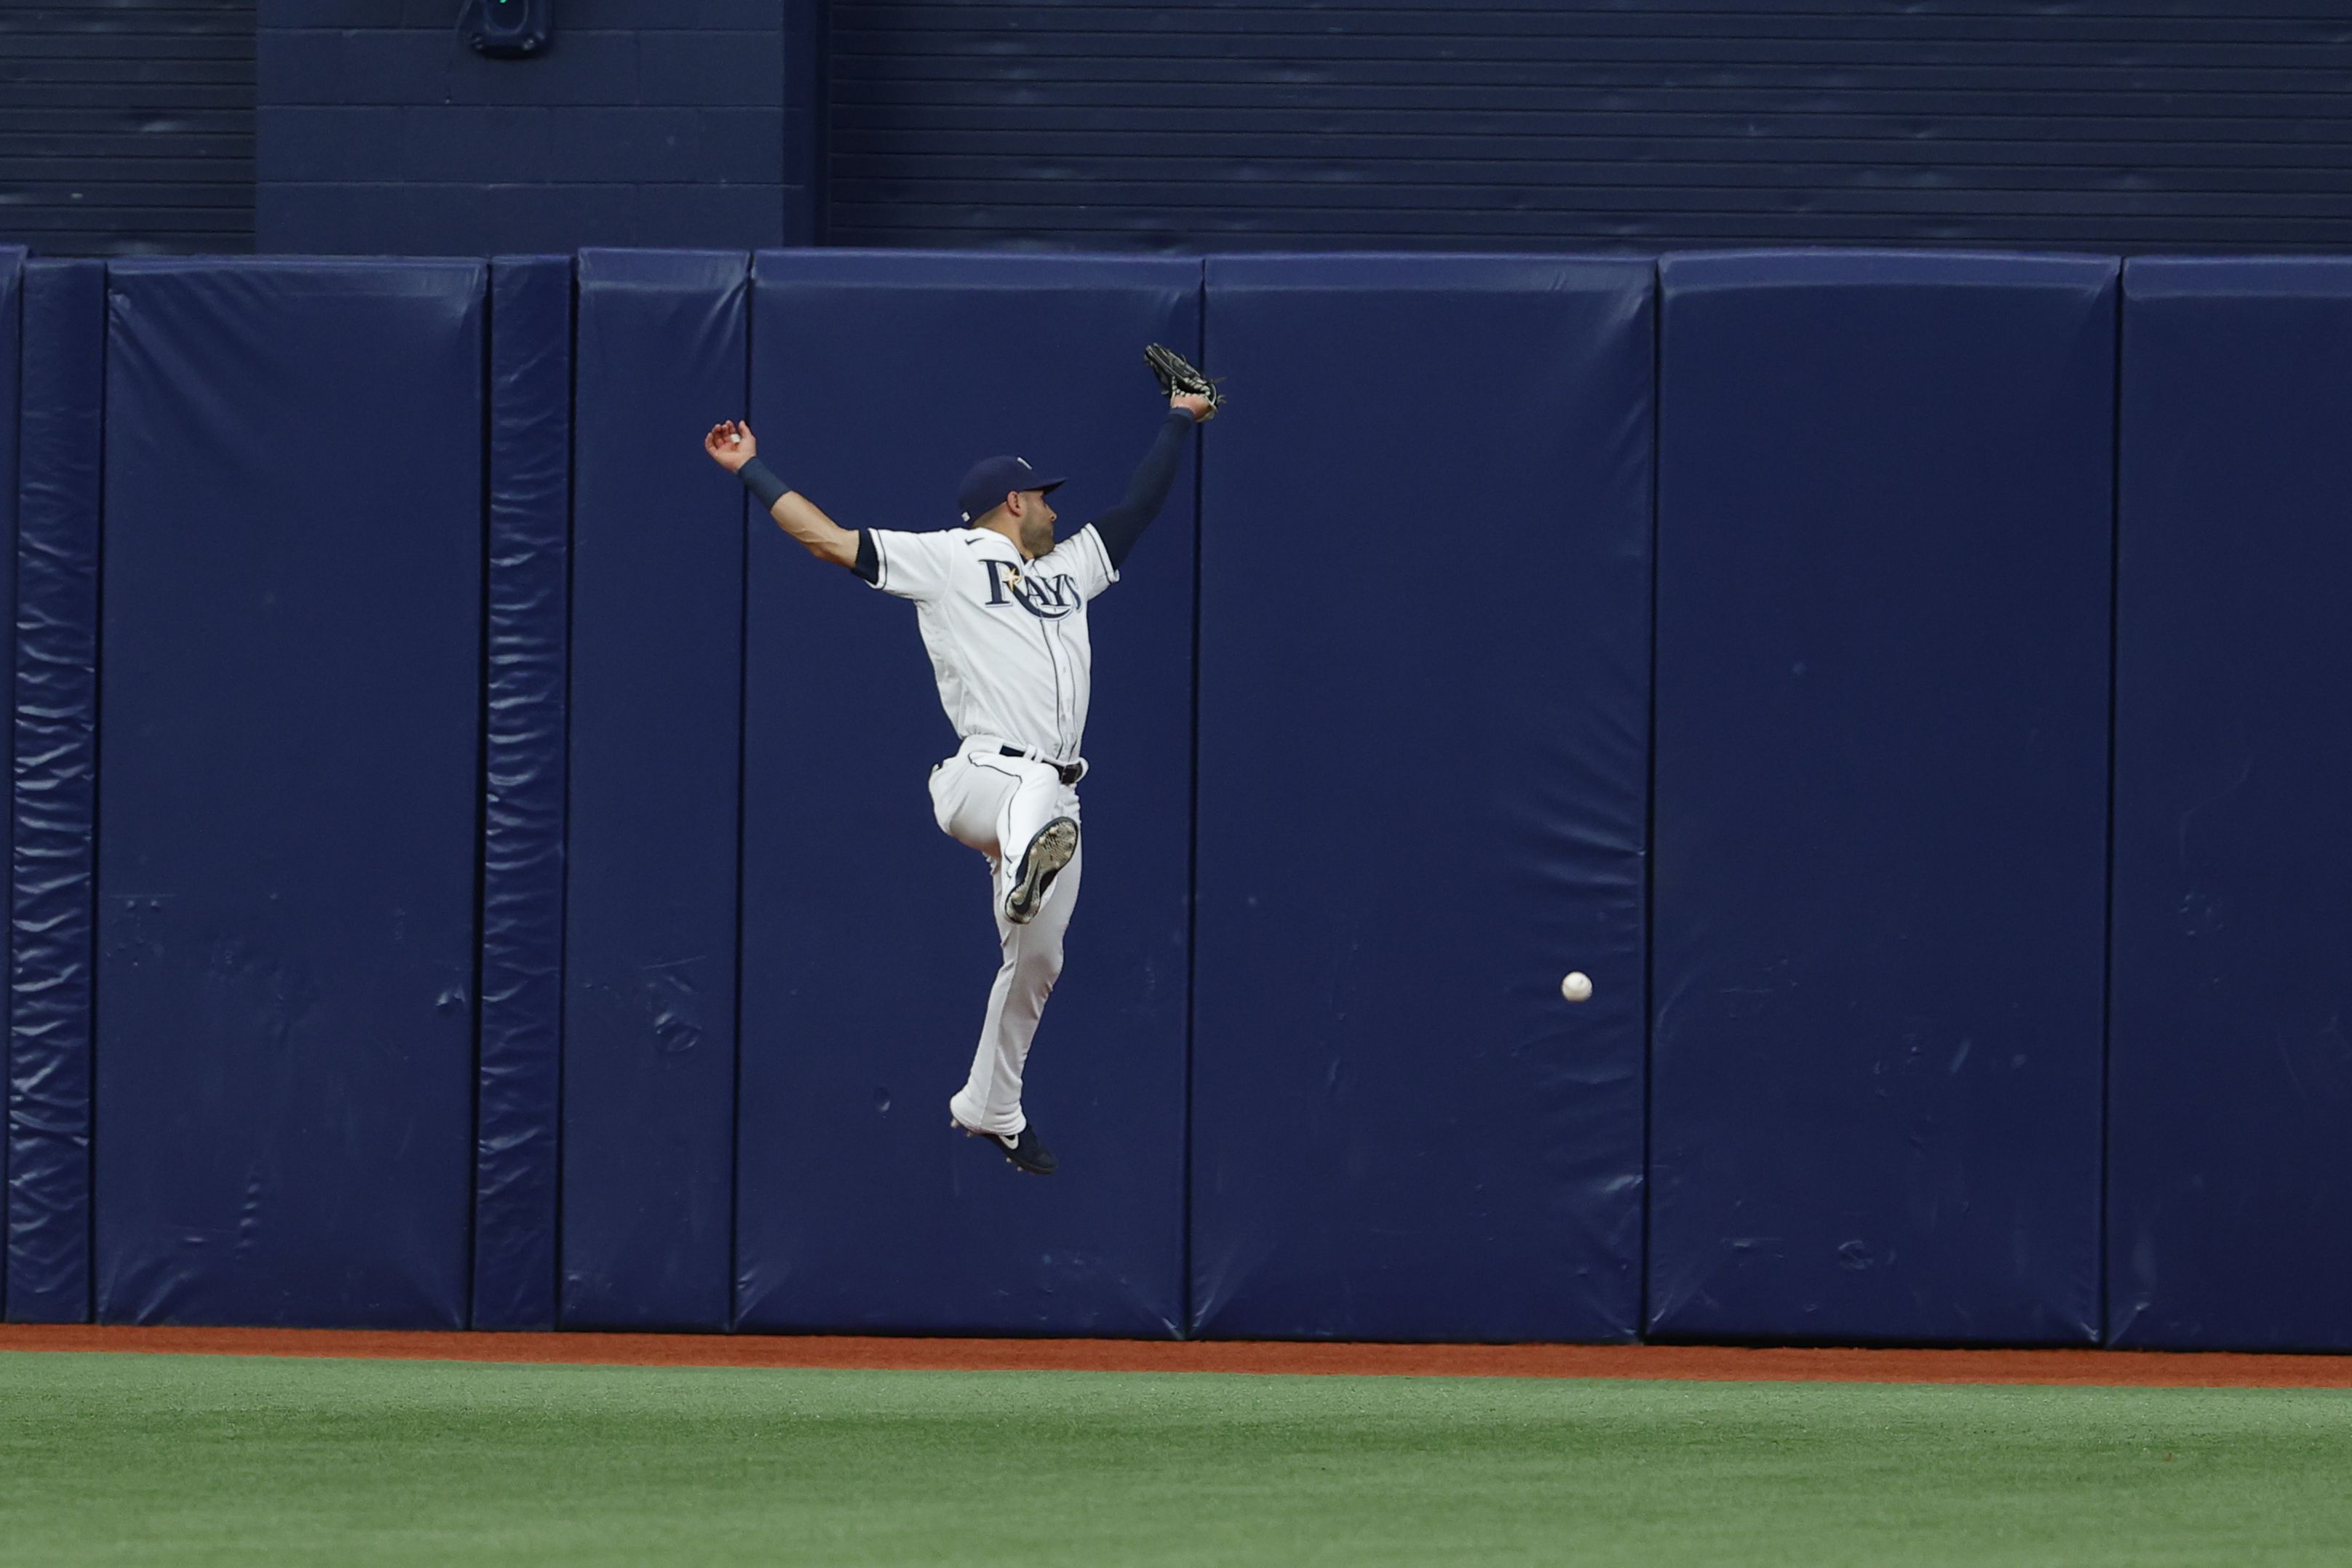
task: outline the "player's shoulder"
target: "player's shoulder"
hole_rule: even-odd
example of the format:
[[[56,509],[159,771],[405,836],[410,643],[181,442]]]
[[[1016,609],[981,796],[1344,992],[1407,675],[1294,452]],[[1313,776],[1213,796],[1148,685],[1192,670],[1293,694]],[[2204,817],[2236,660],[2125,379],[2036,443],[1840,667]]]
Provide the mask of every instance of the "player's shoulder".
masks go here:
[[[1118,576],[1108,558],[1108,549],[1097,529],[1090,523],[1056,543],[1054,549],[1032,565],[1047,573],[1065,571],[1080,578],[1102,577],[1114,581]]]
[[[919,549],[944,557],[964,557],[986,552],[993,545],[1011,549],[1011,542],[993,531],[961,526],[950,526],[942,528],[917,530],[875,530],[886,534],[890,541],[910,549]]]
[[[920,559],[946,569],[963,556],[962,537],[969,531],[959,528],[913,530],[871,529],[878,550],[886,559],[892,556],[909,561]]]
[[[966,553],[959,546],[957,529],[905,530],[869,528],[864,532],[873,549],[877,568],[873,585],[900,597],[927,598],[936,595],[955,575]]]

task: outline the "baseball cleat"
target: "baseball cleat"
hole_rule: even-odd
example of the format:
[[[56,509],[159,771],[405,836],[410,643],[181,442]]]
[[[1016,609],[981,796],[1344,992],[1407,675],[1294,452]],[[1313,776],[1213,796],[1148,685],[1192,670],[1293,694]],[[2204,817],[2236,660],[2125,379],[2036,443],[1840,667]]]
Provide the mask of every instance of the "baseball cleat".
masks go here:
[[[1014,925],[1025,925],[1034,919],[1055,879],[1074,857],[1078,839],[1078,823],[1066,817],[1058,817],[1045,824],[1033,838],[1021,861],[1005,907],[1006,918]]]
[[[1045,1176],[1053,1174],[1056,1168],[1055,1157],[1043,1145],[1033,1128],[1025,1127],[1016,1135],[984,1134],[951,1119],[951,1126],[970,1136],[985,1138],[1002,1149],[1010,1163],[1025,1173]]]

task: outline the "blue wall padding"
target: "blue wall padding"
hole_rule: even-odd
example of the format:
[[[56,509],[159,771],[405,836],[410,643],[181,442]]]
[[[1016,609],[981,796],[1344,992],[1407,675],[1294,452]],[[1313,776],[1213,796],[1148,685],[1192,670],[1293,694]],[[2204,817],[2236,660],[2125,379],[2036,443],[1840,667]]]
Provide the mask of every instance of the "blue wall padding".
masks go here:
[[[13,579],[17,568],[16,546],[18,511],[18,428],[22,275],[27,254],[22,246],[0,246],[0,528],[5,528],[5,570]],[[9,1150],[14,1124],[14,1115],[0,1115],[0,1318],[5,1318],[8,1249],[5,1240],[11,1205],[7,1178],[11,1165]],[[12,1099],[14,1081],[12,1029],[8,1079]],[[10,743],[14,743],[12,721]]]
[[[105,1321],[434,1327],[466,1321],[473,1166],[480,710],[486,267],[478,262],[310,261],[118,262],[111,269],[107,370],[97,987],[96,1312]]]
[[[2345,528],[2352,479],[2352,261],[2134,261],[2125,269],[2108,1169],[2108,1333],[2119,1345],[2352,1350],[2352,1253],[2343,1242],[2352,1194],[2352,535]]]
[[[736,1030],[737,854],[744,492],[727,488],[699,446],[710,425],[740,413],[745,396],[748,258],[740,253],[584,251],[578,260],[562,1211],[562,1322],[572,1327],[722,1329],[729,1321]]]
[[[24,270],[22,444],[8,496],[18,504],[14,568],[15,638],[12,816],[6,1315],[13,1322],[84,1322],[90,1313],[90,1184],[93,840],[97,632],[106,305],[106,266],[97,261],[38,261]],[[16,326],[14,268],[0,261],[0,332]],[[0,447],[16,436],[16,419],[4,418]]]
[[[570,505],[572,271],[571,257],[500,257],[492,266],[487,677],[480,1031],[472,1322],[475,1328],[549,1329],[555,1325],[561,1075],[566,636]]]
[[[1041,1183],[950,1128],[947,1100],[964,1082],[998,952],[982,860],[934,826],[926,779],[954,746],[910,605],[880,595],[755,517],[748,629],[744,860],[744,1025],[738,1247],[738,1316],[746,1328],[1172,1335],[1181,1323],[1194,467],[1188,455],[1165,508],[1088,616],[1097,663],[1083,794],[1087,859],[1067,959],[1025,1072],[1024,1108],[1063,1169]],[[753,424],[771,465],[847,526],[922,530],[956,527],[958,480],[979,456],[1013,452],[1071,478],[1054,497],[1066,536],[1118,499],[1167,413],[1140,353],[1147,341],[1197,345],[1201,269],[1196,259],[762,253],[755,287]],[[734,516],[726,486],[714,473],[694,488],[696,528]]]
[[[1234,408],[1208,432],[1203,456],[1196,1021],[1193,1051],[1191,1276],[1193,1321],[1209,1336],[1615,1341],[1636,1332],[1641,1249],[1643,890],[1652,457],[1653,272],[1649,262],[1557,258],[1293,256],[1208,264],[1206,363],[1231,382]],[[1594,978],[1594,999],[1571,1007],[1559,990],[1571,969]]]
[[[2081,1343],[2098,1333],[2104,926],[2116,265],[2098,258],[1756,252],[1668,258],[1662,264],[1649,1328],[1669,1337]]]

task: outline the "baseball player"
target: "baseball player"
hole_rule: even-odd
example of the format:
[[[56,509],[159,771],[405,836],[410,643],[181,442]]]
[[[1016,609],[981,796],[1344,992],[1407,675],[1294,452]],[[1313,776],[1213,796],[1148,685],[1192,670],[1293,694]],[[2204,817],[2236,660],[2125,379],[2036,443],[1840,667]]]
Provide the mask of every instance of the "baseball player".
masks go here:
[[[1154,345],[1146,354],[1170,395],[1169,413],[1121,502],[1058,542],[1050,494],[1064,482],[1012,455],[984,458],[968,472],[959,491],[962,527],[927,532],[845,528],[767,469],[748,423],[728,420],[711,428],[703,445],[715,463],[739,476],[782,529],[816,557],[846,568],[881,591],[914,601],[942,705],[961,743],[929,775],[929,791],[937,826],[988,860],[1002,953],[967,1082],[948,1103],[955,1127],[994,1141],[1020,1171],[1047,1176],[1056,1165],[1021,1108],[1023,1071],[1045,1002],[1063,967],[1065,933],[1079,890],[1084,848],[1076,785],[1087,768],[1080,748],[1091,695],[1087,605],[1115,580],[1129,553],[1165,501],[1193,428],[1214,414],[1219,390],[1172,352]]]

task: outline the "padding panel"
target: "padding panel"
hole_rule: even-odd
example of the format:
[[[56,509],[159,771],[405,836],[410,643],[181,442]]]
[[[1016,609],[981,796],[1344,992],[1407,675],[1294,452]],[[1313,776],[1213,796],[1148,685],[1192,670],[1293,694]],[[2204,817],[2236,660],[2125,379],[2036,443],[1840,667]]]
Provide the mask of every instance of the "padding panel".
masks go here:
[[[2345,499],[2352,491],[2352,262],[2310,259],[2130,262],[2125,272],[2108,1199],[2108,1333],[2116,1344],[2181,1348],[2352,1350],[2352,1251],[2344,1242],[2352,1186],[2352,548]]]
[[[500,257],[492,266],[488,671],[479,1087],[472,1322],[475,1328],[547,1329],[555,1322],[561,1073],[567,605],[570,507],[572,267],[571,257]]]
[[[950,1129],[946,1101],[964,1082],[998,953],[982,859],[934,826],[925,782],[957,739],[941,713],[913,609],[810,557],[762,517],[754,517],[749,623],[744,865],[744,1025],[738,1304],[744,1327],[1168,1335],[1181,1331],[1194,492],[1189,458],[1163,511],[1089,615],[1096,677],[1083,786],[1087,865],[1063,973],[1025,1072],[1024,1108],[1063,1168],[1042,1182]],[[1118,500],[1167,412],[1140,352],[1153,340],[1189,349],[1198,341],[1200,266],[1195,260],[762,253],[756,288],[753,423],[771,466],[847,526],[926,530],[957,524],[957,482],[979,456],[1017,452],[1071,477],[1054,498],[1067,534]],[[733,504],[715,472],[690,490],[697,509]]]
[[[6,1312],[10,1322],[86,1322],[90,1312],[93,826],[106,292],[106,266],[99,261],[40,262],[24,269],[22,464],[5,492],[18,503],[13,566],[15,620]],[[0,331],[16,325],[13,269],[0,267]],[[13,416],[0,421],[0,450],[13,444],[18,427]]]
[[[561,1317],[565,1326],[720,1330],[729,1321],[736,1021],[737,855],[743,528],[742,491],[729,491],[699,447],[704,431],[743,408],[748,259],[740,253],[588,251],[579,256],[565,949]]]
[[[1654,278],[1650,263],[1555,258],[1295,256],[1209,263],[1207,364],[1230,380],[1235,403],[1209,432],[1203,457],[1197,964],[1191,1246],[1192,1321],[1207,1335],[1392,1339],[1622,1340],[1637,1331],[1641,1248],[1644,821],[1647,744]],[[1571,969],[1593,977],[1594,998],[1575,1007],[1559,991]]]
[[[1669,258],[1663,264],[1649,1329],[1670,1337],[2081,1343],[2096,1336],[2116,267],[2103,259],[1943,255],[1757,253]]]
[[[483,524],[484,265],[471,262],[121,262],[112,267],[107,366],[97,1061],[98,1314],[110,1321],[456,1327],[466,1318],[473,1165]]]
[[[5,527],[5,570],[13,580],[18,570],[16,539],[19,507],[19,413],[22,291],[26,253],[22,246],[0,246],[0,527]],[[12,1201],[7,1179],[12,1162],[9,1145],[14,1139],[17,1048],[9,1029],[5,1078],[10,1109],[0,1116],[0,1319],[5,1321]],[[13,975],[9,1011],[15,1011]],[[15,630],[13,613],[9,619],[12,646]],[[9,745],[16,743],[12,715]],[[37,1118],[49,1113],[37,1110]],[[46,1218],[35,1222],[46,1227]]]

